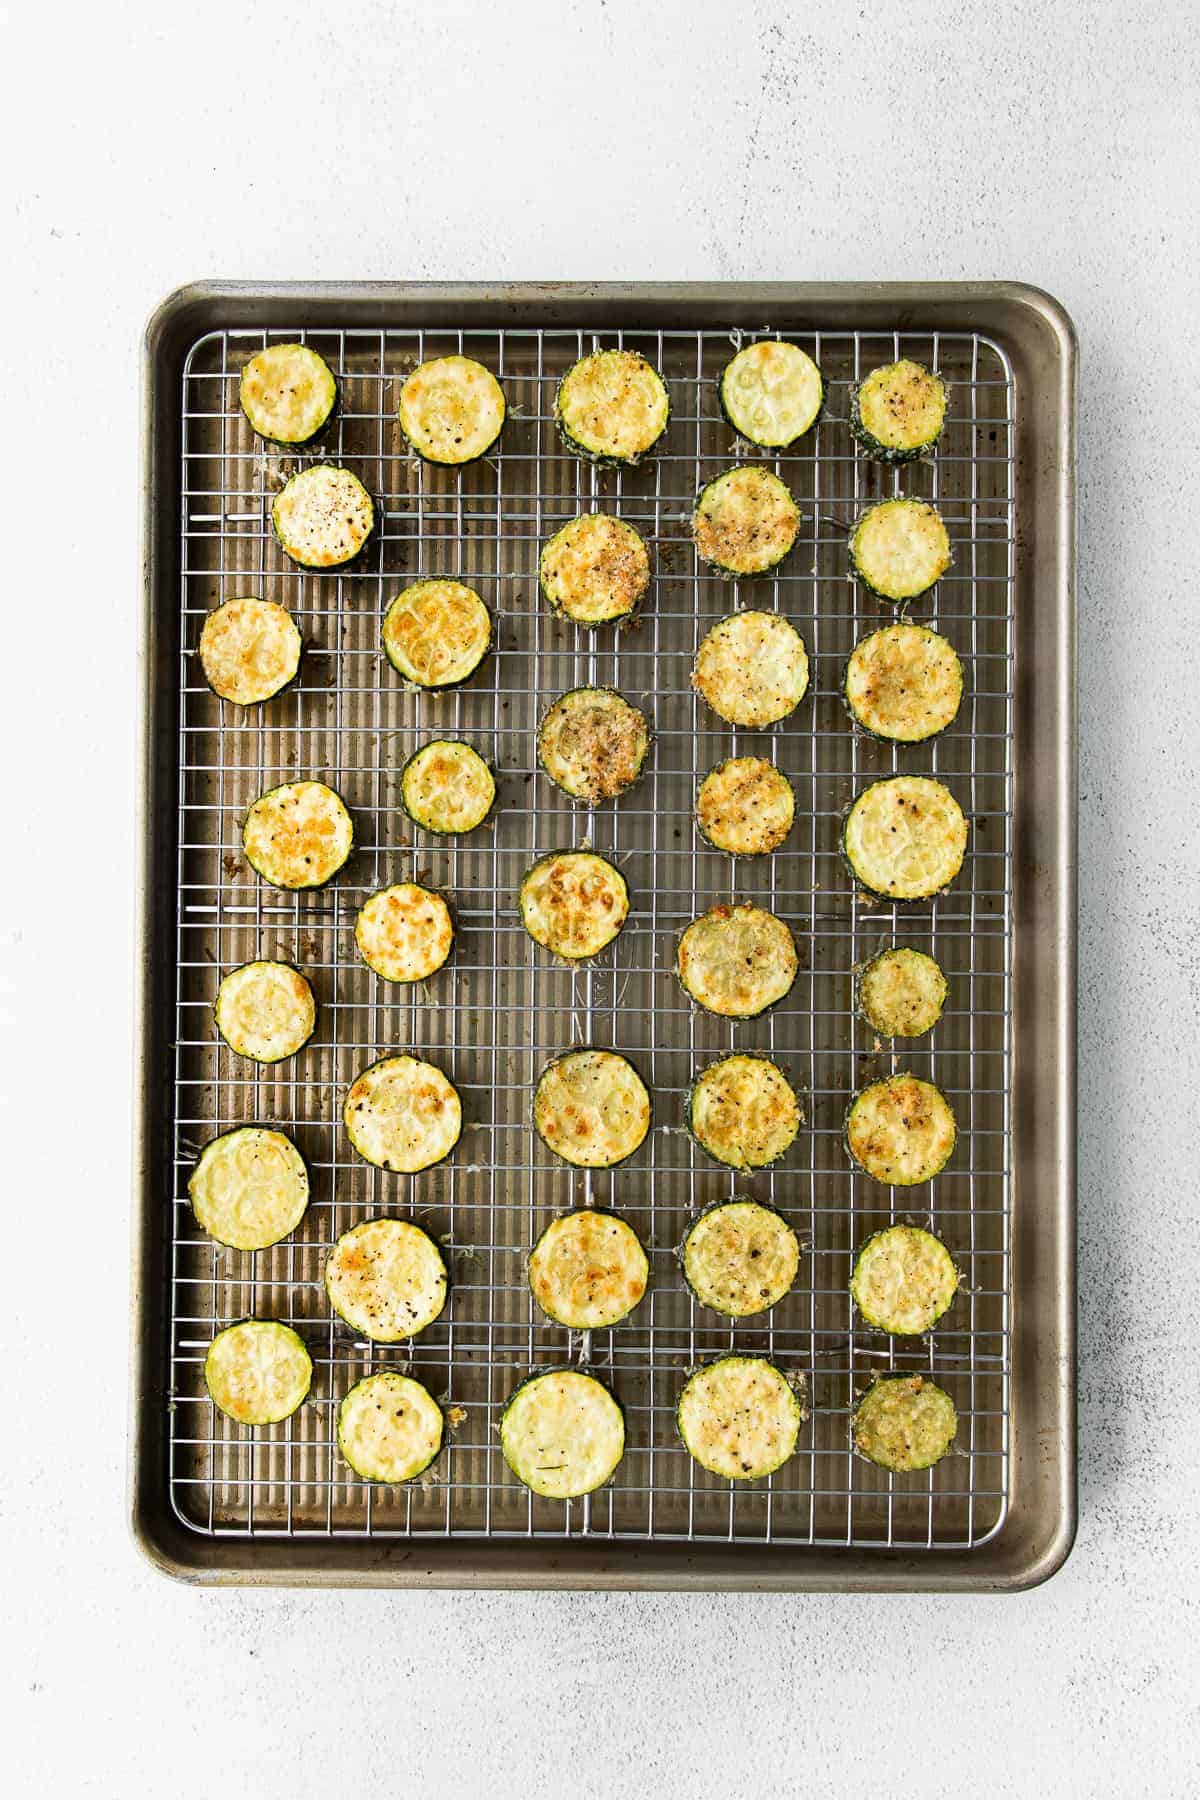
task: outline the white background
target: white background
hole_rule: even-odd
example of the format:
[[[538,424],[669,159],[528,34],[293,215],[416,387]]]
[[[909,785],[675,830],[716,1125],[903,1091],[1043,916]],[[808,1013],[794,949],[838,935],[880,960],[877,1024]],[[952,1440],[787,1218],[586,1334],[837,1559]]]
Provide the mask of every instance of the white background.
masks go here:
[[[3,382],[0,1015],[4,1274],[3,1691],[16,1710],[0,1777],[12,1794],[570,1796],[913,1793],[1167,1796],[1195,1792],[1197,1125],[1197,419],[1200,64],[1195,6],[1182,0],[1145,4],[713,4],[354,4],[352,0],[66,6],[32,1],[6,29],[0,158],[5,194]],[[1076,1553],[1053,1583],[1020,1599],[197,1592],[167,1582],[137,1558],[124,1527],[131,1037],[130,968],[139,625],[137,398],[141,324],[166,290],[198,276],[301,278],[1022,278],[1055,292],[1081,336],[1081,1525]]]

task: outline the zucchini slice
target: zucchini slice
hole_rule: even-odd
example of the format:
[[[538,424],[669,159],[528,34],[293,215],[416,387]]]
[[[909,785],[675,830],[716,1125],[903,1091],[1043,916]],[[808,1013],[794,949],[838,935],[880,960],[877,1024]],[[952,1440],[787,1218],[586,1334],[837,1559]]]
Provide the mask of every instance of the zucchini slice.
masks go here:
[[[737,578],[762,574],[778,565],[791,550],[799,532],[800,512],[787,487],[773,472],[759,465],[740,465],[721,474],[701,491],[694,514],[693,537],[699,556],[712,566]]]
[[[561,851],[542,858],[528,871],[521,884],[519,902],[522,922],[531,939],[556,955],[576,961],[595,956],[615,940],[629,915],[629,892],[624,876],[611,862],[592,851]]]
[[[375,526],[374,502],[360,480],[348,469],[331,464],[309,465],[291,477],[271,503],[272,528],[283,551],[300,567],[318,572],[346,565],[361,553]]]
[[[348,810],[337,792],[318,781],[300,781],[266,791],[250,806],[243,828],[243,849],[252,867],[272,886],[292,890],[323,886],[344,866],[353,849],[353,826]]]
[[[918,1375],[878,1376],[855,1407],[852,1425],[854,1447],[871,1462],[893,1473],[907,1473],[927,1469],[938,1463],[950,1448],[957,1431],[957,1412],[949,1395],[929,1379]]]
[[[606,1387],[593,1377],[572,1369],[555,1369],[530,1376],[516,1388],[504,1408],[500,1423],[500,1443],[505,1462],[520,1481],[536,1495],[554,1499],[571,1499],[591,1492],[609,1482],[624,1455],[625,1427],[621,1407]]]
[[[843,689],[847,708],[854,721],[867,733],[882,740],[909,743],[924,742],[946,729],[957,716],[963,693],[962,663],[946,638],[928,628],[904,622],[879,629],[859,642],[847,661]]]
[[[701,643],[694,663],[693,685],[715,713],[734,725],[756,729],[765,728],[787,717],[803,699],[809,684],[809,663],[803,639],[791,624],[779,614],[751,610],[734,613],[714,625]]]
[[[563,527],[545,545],[540,556],[539,571],[541,591],[550,607],[579,624],[591,627],[631,616],[651,584],[648,548],[639,533],[623,520],[607,514],[593,513],[579,516]]]
[[[457,740],[435,740],[419,748],[407,761],[401,773],[401,800],[406,811],[417,827],[444,835],[459,835],[475,829],[487,819],[497,798],[495,776],[485,759],[472,746]]]
[[[865,889],[884,898],[906,901],[935,896],[958,876],[965,856],[968,826],[957,800],[942,783],[928,777],[902,775],[875,782],[856,798],[847,814],[843,831],[843,850],[853,875]]]
[[[608,1329],[627,1316],[641,1301],[649,1280],[649,1264],[645,1250],[633,1229],[623,1220],[610,1213],[582,1209],[554,1220],[539,1237],[529,1257],[528,1274],[530,1289],[539,1307],[550,1319],[572,1330]]]
[[[931,1030],[940,1018],[947,992],[947,979],[933,957],[907,947],[892,947],[879,953],[859,971],[856,982],[856,1000],[861,1016],[882,1037],[917,1037]]]
[[[454,929],[449,908],[442,896],[416,883],[398,883],[371,895],[357,914],[355,933],[356,946],[365,963],[384,980],[409,983],[424,980],[442,967],[449,957],[454,942]]]
[[[395,1172],[416,1173],[444,1159],[454,1148],[462,1132],[462,1102],[452,1082],[435,1065],[405,1054],[379,1060],[363,1072],[347,1091],[342,1117],[353,1148],[369,1163]]]
[[[352,1328],[374,1342],[395,1342],[411,1338],[435,1321],[444,1309],[448,1285],[446,1265],[438,1245],[422,1228],[409,1222],[385,1217],[362,1222],[339,1237],[326,1263],[325,1286],[331,1307]]]
[[[792,1457],[806,1413],[802,1383],[791,1379],[767,1358],[730,1353],[696,1370],[684,1385],[677,1404],[677,1429],[686,1450],[707,1471],[731,1480],[746,1481],[767,1477]]]
[[[337,383],[327,363],[312,348],[296,343],[271,345],[256,354],[242,368],[239,385],[240,406],[256,434],[275,444],[294,446],[307,443],[320,433],[333,414],[337,398]]]
[[[739,1319],[759,1314],[776,1305],[790,1291],[799,1267],[799,1243],[792,1229],[777,1211],[751,1200],[735,1200],[713,1206],[699,1216],[687,1232],[680,1251],[684,1278],[700,1303],[729,1318]]]
[[[816,424],[824,403],[824,382],[818,366],[799,346],[788,342],[764,340],[747,345],[726,365],[719,382],[720,406],[732,428],[748,441],[764,449],[786,450]]]
[[[640,776],[649,750],[650,732],[646,715],[611,688],[584,687],[568,691],[552,704],[539,726],[537,744],[539,760],[552,781],[572,798],[593,805],[619,795]]]
[[[196,1221],[215,1241],[241,1251],[263,1250],[281,1241],[298,1225],[308,1206],[310,1192],[308,1171],[302,1154],[282,1131],[259,1127],[239,1127],[219,1135],[204,1147],[187,1185]]]
[[[206,617],[199,639],[198,654],[206,682],[218,697],[240,706],[264,703],[286,688],[298,672],[302,651],[301,633],[287,610],[274,602],[250,597],[237,597],[225,602]]]
[[[636,1152],[650,1129],[651,1103],[646,1087],[628,1059],[615,1052],[586,1047],[564,1053],[547,1065],[536,1087],[532,1119],[538,1135],[551,1151],[578,1167],[610,1169]]]
[[[396,1484],[410,1481],[427,1469],[441,1450],[444,1426],[442,1410],[422,1383],[395,1370],[384,1370],[365,1377],[349,1390],[339,1405],[337,1431],[338,1449],[353,1471],[367,1480]]]
[[[934,1178],[948,1162],[956,1143],[956,1123],[950,1103],[934,1084],[906,1073],[899,1073],[869,1084],[853,1098],[846,1114],[845,1136],[850,1155],[874,1179],[894,1186],[914,1186]]]
[[[485,604],[473,589],[458,581],[437,579],[413,582],[392,600],[384,617],[381,636],[387,659],[400,675],[422,689],[444,689],[468,681],[484,661],[492,642],[492,619]]]
[[[225,1328],[215,1336],[205,1357],[204,1378],[212,1403],[236,1423],[255,1426],[281,1422],[297,1410],[308,1394],[312,1377],[312,1359],[301,1337],[290,1327],[278,1321],[246,1320]]]
[[[460,467],[484,457],[499,438],[507,413],[503,389],[489,369],[471,358],[454,355],[422,362],[406,379],[400,393],[399,416],[401,427],[412,448],[424,461],[443,466]]]
[[[555,411],[560,433],[568,448],[596,463],[633,466],[650,451],[666,429],[669,415],[669,399],[662,377],[642,355],[630,350],[611,349],[595,352],[580,359],[563,375],[557,390]]]
[[[948,391],[940,376],[914,360],[904,359],[872,370],[852,393],[849,424],[852,433],[873,460],[891,464],[905,463],[930,454],[941,435],[945,421]]]
[[[709,772],[698,790],[696,813],[700,833],[716,848],[734,855],[751,856],[769,854],[785,841],[794,820],[795,798],[791,784],[778,768],[765,758],[750,756],[728,759]]]
[[[851,1295],[867,1323],[895,1336],[918,1336],[929,1330],[951,1305],[958,1287],[958,1272],[945,1245],[933,1234],[905,1223],[876,1232],[862,1247],[855,1262],[850,1283]]]
[[[287,963],[265,960],[245,964],[227,974],[220,983],[214,1007],[216,1027],[221,1037],[236,1054],[267,1065],[295,1055],[307,1043],[315,1027],[316,1004],[312,989],[304,975]]]
[[[917,598],[932,588],[951,566],[952,557],[947,529],[938,511],[930,502],[908,498],[895,498],[875,504],[860,516],[849,539],[850,561],[855,574],[878,599],[897,603]]]
[[[789,927],[772,913],[749,902],[716,905],[688,925],[678,941],[676,967],[679,981],[691,999],[705,1010],[727,1018],[750,1018],[761,1014],[784,997],[792,988],[798,968],[797,950]]]
[[[785,1075],[767,1056],[734,1053],[711,1064],[698,1076],[687,1098],[687,1123],[692,1136],[709,1155],[726,1166],[743,1171],[766,1167],[784,1155],[797,1135],[802,1118],[800,1103]]]

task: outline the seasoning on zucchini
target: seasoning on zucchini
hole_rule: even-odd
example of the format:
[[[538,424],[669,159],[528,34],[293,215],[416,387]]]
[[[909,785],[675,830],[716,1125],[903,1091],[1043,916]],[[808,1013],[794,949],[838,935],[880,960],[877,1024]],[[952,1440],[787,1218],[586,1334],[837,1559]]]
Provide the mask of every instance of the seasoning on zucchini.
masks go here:
[[[846,1115],[845,1137],[851,1157],[874,1179],[891,1185],[912,1186],[933,1179],[947,1163],[956,1145],[956,1124],[951,1106],[939,1089],[930,1082],[903,1072],[871,1083],[853,1098]]]
[[[963,670],[956,652],[944,637],[925,627],[902,622],[876,630],[857,644],[846,664],[843,689],[847,708],[854,721],[866,732],[882,740],[909,743],[925,742],[947,728],[957,715],[963,692]]]
[[[788,342],[764,340],[747,345],[726,365],[719,382],[721,407],[732,428],[748,441],[764,449],[786,450],[814,426],[824,403],[824,383],[818,366],[799,346]]]
[[[368,1480],[396,1484],[410,1481],[427,1469],[441,1450],[444,1420],[440,1406],[420,1382],[395,1370],[384,1370],[363,1378],[347,1392],[338,1409],[337,1439],[340,1452],[355,1473]]]
[[[355,943],[365,963],[384,980],[395,982],[416,982],[426,979],[444,965],[453,947],[454,930],[449,907],[440,895],[416,883],[399,883],[370,895],[358,913],[355,926]]]
[[[855,574],[878,599],[897,603],[917,598],[934,586],[951,565],[952,557],[946,526],[936,508],[927,501],[895,497],[872,506],[860,516],[849,539],[850,561]]]
[[[809,663],[803,639],[793,626],[779,614],[751,610],[734,613],[714,625],[701,643],[695,662],[692,684],[718,716],[736,725],[756,729],[765,728],[787,717],[805,696],[809,682]]]
[[[568,691],[552,704],[540,724],[537,742],[539,759],[548,776],[572,798],[593,805],[619,795],[640,776],[649,750],[650,732],[646,716],[612,688],[584,687]]]
[[[506,406],[503,390],[493,374],[479,362],[458,354],[423,362],[406,378],[399,396],[399,424],[412,447],[423,460],[439,465],[459,467],[483,457],[497,441],[505,420]]]
[[[448,1283],[446,1265],[439,1247],[423,1229],[407,1221],[377,1217],[353,1227],[338,1238],[326,1263],[325,1286],[331,1307],[352,1328],[374,1342],[396,1342],[415,1336],[439,1317],[445,1305]]]
[[[733,1053],[709,1065],[695,1080],[687,1100],[687,1122],[692,1135],[707,1153],[726,1166],[744,1171],[766,1167],[784,1155],[797,1135],[803,1114],[797,1096],[782,1071],[766,1056]]]
[[[366,1069],[348,1089],[342,1116],[353,1148],[368,1162],[394,1172],[416,1173],[444,1159],[453,1150],[462,1132],[462,1109],[459,1094],[449,1079],[433,1064],[403,1053],[378,1061]]]
[[[928,1469],[940,1461],[952,1445],[957,1429],[957,1412],[949,1395],[925,1376],[903,1375],[878,1376],[857,1404],[853,1415],[852,1434],[855,1448],[870,1461],[893,1473],[908,1473]]]
[[[271,503],[272,528],[283,551],[301,567],[318,572],[346,565],[362,551],[375,525],[374,501],[360,480],[349,469],[329,464],[309,465],[291,477]]]
[[[849,420],[852,433],[873,460],[893,464],[908,462],[930,454],[941,435],[945,422],[947,391],[941,377],[913,359],[904,359],[875,369],[853,390]]]
[[[782,999],[792,988],[798,968],[796,946],[789,927],[772,913],[749,902],[717,905],[688,925],[678,941],[676,965],[678,978],[691,999],[707,1011],[724,1017],[747,1018],[757,1016]]]
[[[879,953],[859,971],[856,981],[856,1001],[862,1017],[882,1037],[917,1037],[931,1030],[940,1017],[947,993],[947,982],[943,971],[932,957],[907,947],[891,947]]]
[[[437,579],[413,582],[392,600],[384,617],[381,636],[385,655],[399,674],[417,686],[428,689],[443,689],[463,683],[480,667],[492,643],[492,619],[485,604],[473,589],[458,581]]]
[[[648,1283],[649,1265],[645,1250],[633,1229],[623,1220],[610,1213],[582,1209],[554,1220],[539,1237],[529,1257],[528,1278],[534,1299],[549,1318],[572,1330],[609,1329],[629,1314],[642,1299]]]
[[[875,1233],[859,1251],[850,1280],[850,1293],[867,1323],[895,1336],[917,1336],[929,1330],[951,1305],[958,1287],[958,1272],[944,1244],[928,1231],[901,1223]]]
[[[500,1423],[500,1445],[506,1463],[519,1480],[536,1495],[554,1499],[570,1499],[592,1492],[610,1480],[623,1457],[625,1440],[623,1411],[608,1389],[593,1377],[571,1369],[555,1369],[530,1376],[516,1388],[504,1408]]]
[[[475,829],[487,819],[497,798],[494,773],[480,753],[463,741],[435,740],[419,748],[407,761],[401,773],[401,799],[406,811],[417,827],[444,835],[459,835]]]
[[[198,655],[206,681],[219,697],[241,707],[264,702],[281,692],[297,676],[302,652],[301,633],[287,610],[276,603],[251,597],[237,597],[226,602],[207,615],[199,638]]]
[[[645,541],[631,525],[609,514],[589,513],[576,518],[559,530],[544,546],[539,563],[540,586],[548,605],[580,625],[595,626],[632,615],[651,583],[649,557]]]
[[[263,1064],[272,1064],[297,1053],[310,1038],[315,1027],[316,1005],[311,986],[300,972],[284,962],[264,960],[244,964],[224,977],[219,986],[214,1009],[218,1033],[235,1053]]]
[[[277,786],[263,794],[250,806],[243,829],[243,849],[252,867],[271,885],[291,890],[323,886],[344,866],[353,848],[353,824],[344,803],[334,790],[318,781],[304,781]]]
[[[615,1052],[586,1047],[564,1053],[547,1065],[536,1087],[533,1109],[533,1126],[547,1147],[565,1160],[579,1167],[612,1168],[637,1150],[649,1131],[651,1115],[650,1097],[639,1075],[626,1058]]]
[[[281,1422],[292,1415],[306,1398],[312,1379],[312,1359],[302,1339],[291,1327],[274,1320],[245,1320],[224,1329],[215,1336],[205,1357],[204,1378],[211,1400],[220,1411],[239,1424],[255,1426]]]
[[[273,443],[299,446],[312,440],[328,422],[336,406],[337,386],[332,372],[323,358],[304,344],[288,343],[269,346],[256,354],[242,368],[239,385],[239,399],[242,410],[255,433]]]
[[[611,862],[592,851],[561,851],[542,858],[528,871],[521,884],[519,901],[522,923],[533,941],[559,956],[578,961],[595,955],[612,943],[622,928],[629,913],[629,894],[625,878]]]
[[[701,1214],[688,1230],[680,1250],[684,1278],[700,1303],[727,1317],[738,1319],[762,1313],[777,1304],[791,1290],[799,1265],[799,1244],[794,1232],[778,1212],[751,1200],[735,1200],[713,1206]]]
[[[668,393],[660,375],[639,352],[611,349],[595,352],[576,362],[562,377],[556,395],[555,414],[566,447],[599,464],[635,465],[647,454],[665,431],[669,415]]]
[[[677,1404],[677,1428],[685,1448],[701,1466],[715,1475],[744,1482],[767,1476],[782,1466],[793,1455],[806,1412],[803,1382],[789,1377],[767,1358],[730,1353],[696,1370],[684,1385]]]
[[[310,1188],[306,1162],[296,1146],[282,1131],[260,1127],[239,1127],[219,1135],[204,1147],[189,1180],[188,1189],[193,1212],[201,1228],[220,1243],[241,1251],[263,1250],[281,1241],[298,1225],[308,1206]]]
[[[901,775],[875,782],[856,798],[847,814],[843,830],[843,850],[852,873],[865,889],[884,898],[906,901],[932,897],[953,881],[961,869],[967,844],[967,822],[956,799],[943,784],[929,777]]]
[[[773,472],[759,465],[741,465],[724,472],[702,490],[694,513],[693,532],[697,552],[705,562],[737,578],[762,574],[778,565],[792,548],[799,530],[800,513],[787,487]]]
[[[700,833],[716,848],[734,855],[753,856],[767,854],[781,846],[794,821],[795,801],[790,781],[770,761],[762,757],[749,756],[727,759],[708,773],[698,790],[696,813]]]

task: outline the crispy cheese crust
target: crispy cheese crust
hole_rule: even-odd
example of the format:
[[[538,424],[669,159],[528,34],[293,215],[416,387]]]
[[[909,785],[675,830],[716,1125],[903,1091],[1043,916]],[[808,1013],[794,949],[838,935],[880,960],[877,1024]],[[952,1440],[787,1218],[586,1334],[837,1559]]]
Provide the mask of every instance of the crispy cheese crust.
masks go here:
[[[348,469],[329,464],[309,465],[291,477],[274,499],[271,509],[273,531],[282,549],[299,566],[319,572],[348,564],[362,551],[375,526],[374,502],[360,480]]]
[[[768,854],[785,842],[795,816],[795,796],[788,778],[766,758],[746,756],[726,760],[708,773],[698,791],[696,813],[700,833],[716,848],[733,855],[752,856]]]
[[[454,1149],[463,1128],[460,1095],[447,1077],[432,1064],[407,1054],[379,1060],[362,1073],[347,1092],[342,1115],[353,1148],[368,1162],[398,1173],[416,1173],[444,1159]]]
[[[405,678],[421,688],[436,689],[451,687],[466,681],[480,667],[492,643],[492,621],[486,605],[473,589],[458,581],[437,579],[414,582],[393,599],[386,612],[382,628],[382,643],[390,664]]]
[[[324,784],[312,780],[278,786],[259,797],[248,810],[243,830],[243,848],[250,864],[270,885],[291,890],[324,886],[345,864],[353,847],[353,825],[341,796]]]
[[[632,526],[609,514],[589,513],[576,518],[559,530],[543,547],[539,566],[541,591],[550,607],[579,624],[592,627],[632,615],[651,583],[649,556],[645,542]]]
[[[668,394],[661,377],[639,352],[611,349],[595,352],[577,361],[562,378],[556,395],[556,419],[567,446],[593,461],[618,465],[635,465],[650,451],[666,429],[669,415]]]
[[[809,684],[809,664],[804,642],[793,626],[779,614],[751,610],[733,614],[714,625],[698,648],[692,683],[711,708],[724,720],[744,728],[761,729],[785,719],[803,699]]]
[[[902,622],[873,632],[856,646],[847,663],[844,680],[844,695],[850,716],[865,731],[881,740],[908,743],[924,742],[946,729],[958,714],[963,692],[963,669],[955,650],[944,637],[924,627]]]
[[[702,1467],[719,1477],[746,1482],[767,1476],[783,1465],[794,1453],[805,1411],[802,1390],[768,1359],[759,1356],[727,1355],[696,1370],[684,1386],[677,1405],[677,1428],[685,1448]]]
[[[941,1016],[947,992],[946,976],[933,958],[907,947],[891,947],[871,959],[859,973],[856,985],[856,999],[861,1016],[881,1037],[917,1037],[931,1030]]]
[[[950,1103],[934,1084],[904,1072],[870,1083],[851,1101],[846,1120],[846,1140],[852,1158],[874,1179],[891,1185],[912,1186],[930,1180],[947,1164],[956,1144],[956,1123]]]
[[[433,1323],[444,1309],[448,1284],[447,1271],[440,1249],[429,1235],[411,1222],[379,1217],[357,1225],[339,1237],[326,1263],[325,1286],[332,1309],[352,1327],[373,1342],[396,1342],[410,1338]]]
[[[642,771],[651,741],[646,715],[614,690],[605,688],[579,688],[562,695],[545,714],[538,731],[538,758],[549,777],[572,798],[592,806],[617,796],[633,783]]]
[[[446,466],[461,466],[483,457],[499,438],[507,410],[503,390],[493,374],[480,363],[464,356],[454,355],[422,362],[406,379],[400,393],[399,416],[402,431],[418,455],[428,462]]]
[[[771,471],[759,465],[741,465],[723,473],[705,487],[699,496],[693,520],[693,535],[698,554],[706,563],[737,577],[759,575],[778,565],[792,548],[799,530],[800,513],[786,485]]]
[[[297,675],[302,653],[302,635],[288,611],[276,603],[251,597],[235,597],[206,616],[197,650],[206,681],[218,697],[240,706],[264,703],[282,691]]]

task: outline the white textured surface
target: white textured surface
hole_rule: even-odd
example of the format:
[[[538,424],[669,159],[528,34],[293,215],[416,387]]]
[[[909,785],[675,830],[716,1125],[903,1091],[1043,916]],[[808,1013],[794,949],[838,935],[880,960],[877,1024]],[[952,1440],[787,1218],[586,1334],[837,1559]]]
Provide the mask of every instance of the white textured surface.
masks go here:
[[[5,463],[20,443],[21,486],[5,486],[1,1079],[9,1256],[2,1322],[7,1424],[3,1687],[18,1715],[5,1746],[5,1787],[22,1795],[421,1793],[501,1796],[943,1793],[1173,1796],[1195,1791],[1197,1551],[1192,1370],[1196,1282],[1198,904],[1194,442],[1171,391],[1197,334],[1200,43],[1192,4],[766,4],[422,4],[131,4],[121,9],[43,4],[22,8],[6,35]],[[199,277],[1019,277],[1050,288],[1075,316],[1082,343],[1081,1526],[1076,1554],[1050,1586],[1020,1599],[201,1594],[168,1584],[136,1558],[123,1527],[129,1111],[128,993],[138,618],[136,415],[140,324],[165,290]],[[55,1058],[103,1031],[106,1047],[89,1068]]]

